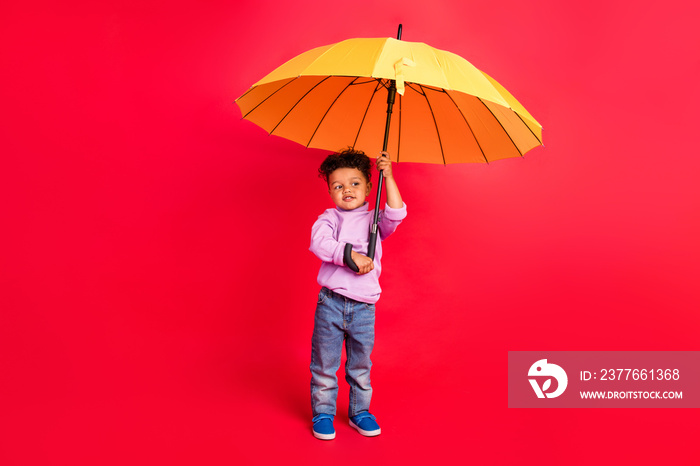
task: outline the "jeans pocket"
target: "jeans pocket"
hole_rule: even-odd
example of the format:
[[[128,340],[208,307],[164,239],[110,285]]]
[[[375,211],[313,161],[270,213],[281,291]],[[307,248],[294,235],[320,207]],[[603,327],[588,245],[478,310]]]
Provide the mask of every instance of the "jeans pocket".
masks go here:
[[[319,293],[318,298],[317,305],[323,304],[327,299],[328,297],[328,291],[324,288],[322,288]]]

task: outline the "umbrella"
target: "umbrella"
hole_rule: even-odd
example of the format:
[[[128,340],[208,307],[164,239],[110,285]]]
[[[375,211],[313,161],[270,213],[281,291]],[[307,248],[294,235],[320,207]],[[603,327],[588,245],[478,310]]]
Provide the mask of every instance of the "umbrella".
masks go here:
[[[388,150],[396,162],[449,163],[487,162],[510,157],[521,157],[528,151],[542,144],[542,127],[508,91],[492,78],[458,55],[417,42],[402,41],[400,24],[397,38],[356,38],[309,50],[283,64],[256,83],[236,101],[244,117],[271,133],[310,147],[332,150],[348,146],[371,155]],[[368,257],[374,258],[383,177],[380,172]],[[346,263],[355,270],[349,258],[350,246],[346,246]],[[391,116],[395,111],[397,122],[391,126]]]

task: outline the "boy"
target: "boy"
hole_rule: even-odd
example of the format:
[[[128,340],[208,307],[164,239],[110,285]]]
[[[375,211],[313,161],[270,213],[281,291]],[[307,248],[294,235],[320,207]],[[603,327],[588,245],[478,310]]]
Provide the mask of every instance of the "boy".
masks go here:
[[[381,211],[378,225],[379,231],[374,261],[367,256],[369,232],[373,219],[373,212],[368,210],[366,199],[371,189],[371,163],[369,157],[359,151],[348,150],[328,156],[319,169],[320,176],[327,182],[330,196],[337,207],[325,211],[313,225],[310,250],[322,261],[317,282],[322,286],[317,303],[312,341],[311,370],[311,395],[313,418],[313,433],[316,438],[327,440],[335,438],[333,419],[335,415],[338,384],[336,373],[340,364],[343,339],[346,347],[346,380],[350,387],[349,417],[350,425],[366,436],[379,435],[381,431],[374,416],[368,412],[373,388],[370,383],[371,353],[374,343],[375,304],[379,299],[381,291],[378,281],[381,271],[382,241],[393,233],[406,215],[406,210],[393,175],[388,153],[382,152],[377,161],[377,169],[384,172],[386,191],[386,209]],[[345,243],[353,244],[352,259],[360,269],[356,274],[343,262]]]

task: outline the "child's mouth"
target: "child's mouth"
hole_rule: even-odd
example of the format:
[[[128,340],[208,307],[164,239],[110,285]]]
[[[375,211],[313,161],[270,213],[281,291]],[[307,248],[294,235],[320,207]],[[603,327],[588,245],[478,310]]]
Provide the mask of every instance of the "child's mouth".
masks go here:
[[[354,198],[354,197],[347,196],[343,198],[344,201],[349,202],[355,199]]]

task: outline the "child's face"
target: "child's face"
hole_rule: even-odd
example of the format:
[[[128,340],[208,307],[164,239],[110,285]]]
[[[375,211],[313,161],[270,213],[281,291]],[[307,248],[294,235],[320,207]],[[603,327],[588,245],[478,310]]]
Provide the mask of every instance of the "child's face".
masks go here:
[[[329,193],[334,203],[340,208],[344,210],[351,210],[362,206],[371,189],[371,183],[368,183],[362,172],[355,168],[339,168],[332,172],[328,177]]]

